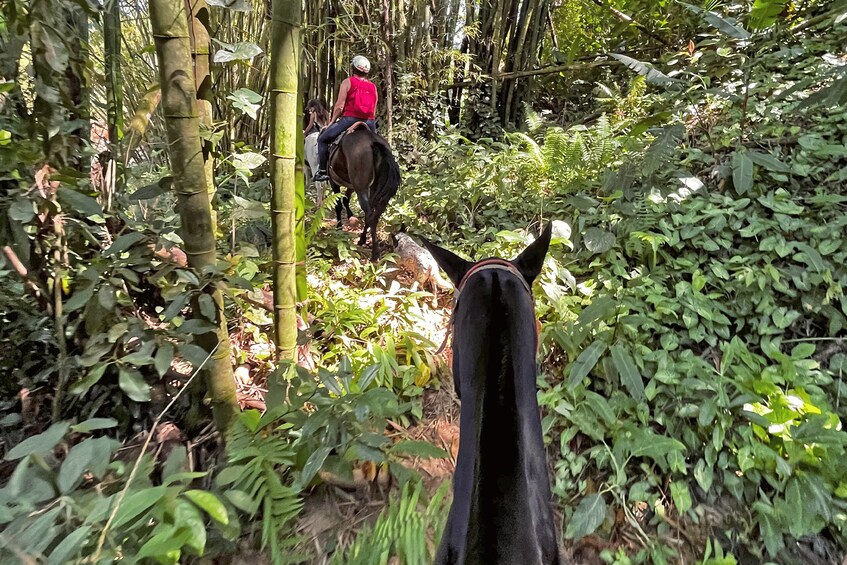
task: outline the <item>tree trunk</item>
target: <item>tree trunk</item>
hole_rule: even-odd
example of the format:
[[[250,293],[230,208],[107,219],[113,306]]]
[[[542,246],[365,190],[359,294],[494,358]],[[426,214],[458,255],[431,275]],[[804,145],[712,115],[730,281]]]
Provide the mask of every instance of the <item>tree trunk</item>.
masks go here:
[[[116,192],[122,191],[122,183],[123,175],[119,167],[124,126],[123,103],[123,80],[121,64],[121,18],[119,6],[119,0],[107,0],[105,8],[103,25],[106,79],[107,118],[109,149],[105,165],[104,177],[105,183],[104,189],[107,191],[106,208],[110,208],[112,197]]]
[[[385,94],[386,136],[389,144],[393,144],[393,55],[392,51],[391,12],[391,0],[383,0],[383,33],[385,68],[384,72],[385,90]]]
[[[196,96],[186,4],[181,0],[151,0],[149,4],[151,24],[158,58],[163,111],[167,132],[168,148],[181,222],[181,236],[184,242],[189,266],[197,269],[214,264],[216,256],[215,241],[202,152]],[[238,409],[235,385],[230,357],[230,347],[220,290],[209,290],[215,306],[214,321],[217,330],[198,336],[198,342],[211,356],[204,373],[216,427],[223,432],[228,428]],[[200,316],[200,310],[195,303],[194,316]]]
[[[63,8],[66,12],[67,32],[71,38],[69,42],[69,64],[66,70],[65,75],[71,106],[70,121],[76,121],[80,124],[72,131],[73,141],[68,157],[68,164],[80,171],[88,173],[91,168],[91,161],[84,153],[83,149],[91,134],[90,117],[90,90],[86,80],[89,52],[88,42],[89,34],[89,28],[88,16],[81,6],[67,3]]]
[[[273,0],[272,9],[270,99],[271,123],[271,136],[270,159],[272,194],[271,201],[271,214],[273,229],[273,245],[274,323],[276,344],[280,359],[296,360],[296,255],[295,238],[296,162],[298,119],[298,64],[300,56],[300,0]]]

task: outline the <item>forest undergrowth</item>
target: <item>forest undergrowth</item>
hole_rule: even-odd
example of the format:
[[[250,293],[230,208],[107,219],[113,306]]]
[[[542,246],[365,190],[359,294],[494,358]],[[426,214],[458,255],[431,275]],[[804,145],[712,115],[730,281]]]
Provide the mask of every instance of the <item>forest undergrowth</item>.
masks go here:
[[[385,216],[384,243],[403,226],[468,258],[511,257],[550,221],[555,235],[534,292],[541,327],[538,387],[554,495],[565,551],[575,563],[842,564],[847,556],[847,406],[847,297],[847,193],[847,63],[843,43],[847,19],[837,5],[814,23],[745,29],[736,19],[696,11],[701,31],[686,49],[649,63],[620,55],[617,79],[594,85],[592,118],[557,126],[529,109],[525,130],[472,141],[455,127],[402,158],[404,183]],[[59,177],[58,204],[66,210],[65,232],[54,236],[39,227],[40,203],[23,189],[2,197],[14,238],[62,237],[79,263],[63,277],[65,325],[57,328],[26,277],[3,266],[0,339],[4,418],[0,422],[4,451],[0,497],[0,557],[29,563],[196,562],[239,555],[242,563],[430,563],[444,523],[457,440],[457,405],[449,375],[450,351],[435,355],[446,329],[452,297],[420,289],[391,254],[372,264],[354,243],[356,222],[339,231],[327,219],[337,196],[311,211],[306,233],[308,296],[301,309],[297,365],[277,364],[273,357],[266,183],[259,174],[265,158],[248,150],[221,183],[238,186],[218,200],[219,225],[230,231],[221,262],[198,273],[180,263],[173,198],[162,186],[160,167],[143,163],[128,173],[131,192],[123,214],[110,215],[71,178]],[[194,340],[209,324],[186,314],[189,304],[202,312],[206,287],[224,288],[242,412],[226,439],[227,451],[203,419],[194,375],[210,358]],[[0,141],[3,166],[12,171],[34,148]],[[123,227],[104,245],[101,240],[117,217]]]

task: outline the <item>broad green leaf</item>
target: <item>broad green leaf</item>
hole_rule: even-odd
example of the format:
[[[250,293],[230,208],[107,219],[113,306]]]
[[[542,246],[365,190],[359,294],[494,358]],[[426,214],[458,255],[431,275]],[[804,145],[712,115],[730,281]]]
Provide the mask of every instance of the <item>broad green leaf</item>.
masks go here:
[[[158,532],[151,536],[141,547],[135,557],[139,559],[151,557],[161,557],[163,562],[173,562],[168,557],[179,551],[188,542],[192,535],[191,529],[183,528],[179,528],[169,525],[164,525],[160,528],[157,528]]]
[[[592,370],[607,348],[607,344],[601,341],[596,341],[583,350],[571,367],[570,374],[568,381],[568,387],[572,388],[578,385]]]
[[[677,510],[680,515],[684,514],[692,507],[692,499],[687,485],[685,482],[677,481],[673,481],[670,485],[671,495]]]
[[[677,81],[658,70],[652,65],[618,53],[613,53],[610,55],[640,75],[645,77],[648,82],[659,85],[668,85]]]
[[[129,398],[137,402],[149,402],[151,398],[150,389],[150,385],[144,379],[140,372],[134,369],[122,367],[119,370],[119,386]]]
[[[304,486],[308,485],[317,472],[321,469],[326,458],[332,450],[332,447],[322,446],[312,452],[303,468],[299,483]]]
[[[583,498],[568,523],[567,528],[565,533],[565,537],[572,540],[579,539],[591,534],[602,524],[605,519],[606,513],[606,504],[601,494],[596,493]]]
[[[219,7],[238,12],[248,12],[252,10],[252,6],[249,0],[207,0],[207,4],[211,6]]]
[[[119,508],[112,526],[117,530],[122,526],[126,525],[131,521],[138,518],[163,498],[167,492],[167,487],[163,486],[147,488],[137,490],[132,490],[127,494]]]
[[[267,159],[259,153],[253,152],[243,152],[233,155],[233,167],[238,170],[243,171],[251,171],[260,167],[265,163]],[[253,203],[254,201],[243,199],[237,201],[240,206],[247,207],[247,203]],[[260,205],[263,215],[267,214],[264,205],[260,203],[255,203]]]
[[[394,444],[390,449],[390,452],[395,455],[399,454],[426,458],[444,458],[448,457],[448,453],[444,450],[426,441],[414,440],[404,440]]]
[[[102,284],[98,292],[98,301],[100,305],[104,310],[109,311],[113,310],[117,303],[115,291],[111,284]]]
[[[77,433],[89,433],[93,431],[117,427],[117,420],[110,418],[92,418],[71,426],[71,430]]]
[[[116,254],[120,254],[138,243],[147,239],[146,235],[140,232],[130,232],[119,237],[112,243],[113,244],[102,253],[106,256]]]
[[[756,30],[763,29],[769,27],[775,23],[778,17],[783,11],[789,0],[755,0],[749,18],[749,28]]]
[[[707,493],[709,492],[714,480],[714,473],[711,466],[710,466],[702,459],[700,459],[694,469],[694,477],[701,489]]]
[[[216,484],[220,486],[226,486],[235,483],[246,471],[245,466],[239,465],[229,465],[222,470],[215,478]]]
[[[210,322],[216,322],[217,308],[211,295],[203,293],[198,297],[198,301],[200,312],[204,318]]]
[[[639,401],[645,401],[643,380],[628,350],[622,346],[617,344],[611,347],[611,353],[612,359],[619,373],[623,385],[628,391],[632,397]]]
[[[85,216],[102,216],[103,212],[101,207],[93,197],[86,195],[64,186],[60,186],[57,195],[60,202],[62,203],[63,207],[67,207],[68,211],[76,211]]]
[[[735,24],[734,20],[720,16],[713,12],[705,10],[697,6],[682,2],[683,5],[691,11],[702,16],[704,20],[725,35],[737,39],[745,40],[750,38],[750,34],[747,30],[740,26]]]
[[[20,413],[13,412],[5,415],[0,420],[0,428],[16,426],[22,421],[22,417]]]
[[[95,442],[93,438],[84,441],[76,445],[72,448],[63,462],[58,477],[57,482],[61,493],[68,494],[82,478],[83,474],[89,467],[95,455]]]
[[[37,211],[34,202],[26,198],[20,197],[9,207],[8,212],[9,217],[14,221],[24,224],[29,223],[35,216]]]
[[[106,363],[98,363],[88,370],[84,377],[74,383],[69,389],[70,394],[79,395],[85,394],[94,384],[100,381],[109,365]]]
[[[783,173],[788,173],[792,170],[789,166],[770,154],[758,151],[748,151],[747,154],[754,163],[774,172]]]
[[[240,490],[230,490],[223,492],[226,499],[238,509],[252,516],[257,511],[258,503],[251,498],[248,493]]]
[[[819,273],[821,273],[826,269],[826,265],[822,257],[818,251],[806,243],[798,243],[797,248],[802,252],[794,256],[795,260],[802,260]]]
[[[67,535],[53,550],[50,554],[47,560],[47,565],[65,565],[69,563],[76,563],[76,558],[88,535],[91,530],[91,526],[86,525],[77,528]]]
[[[153,183],[140,188],[127,198],[131,201],[136,201],[152,199],[167,193],[172,189],[173,177],[169,176],[166,176]]]
[[[262,96],[251,90],[246,88],[239,88],[226,97],[232,102],[233,107],[240,110],[255,120],[257,117],[257,111],[261,106]]]
[[[168,342],[165,342],[158,348],[154,357],[154,366],[159,376],[163,377],[169,369],[174,358],[174,348],[172,344]]]
[[[239,42],[231,44],[222,42],[217,40],[213,40],[223,48],[215,53],[213,59],[214,63],[223,63],[235,61],[250,61],[255,57],[264,52],[257,44],[250,42]]]
[[[596,227],[592,227],[587,229],[583,237],[584,243],[586,248],[593,253],[598,254],[604,253],[612,248],[615,243],[615,236],[610,232]]]
[[[740,150],[733,153],[732,160],[732,172],[733,184],[738,194],[743,195],[752,187],[753,181],[753,162],[745,151]]]
[[[68,301],[64,303],[64,310],[67,312],[71,312],[79,309],[87,305],[94,295],[94,284],[86,284],[86,286],[75,288],[71,297]]]
[[[66,422],[59,422],[54,424],[44,432],[30,437],[22,441],[9,451],[4,458],[7,462],[19,459],[32,454],[45,454],[50,452],[64,437],[70,428],[70,424]]]
[[[612,298],[606,295],[602,295],[595,298],[589,306],[582,310],[578,319],[579,326],[589,326],[599,320],[604,320],[609,318],[615,313],[617,302]]]
[[[182,494],[207,513],[211,518],[224,525],[229,524],[229,518],[226,508],[215,495],[207,491],[199,490],[189,490]]]

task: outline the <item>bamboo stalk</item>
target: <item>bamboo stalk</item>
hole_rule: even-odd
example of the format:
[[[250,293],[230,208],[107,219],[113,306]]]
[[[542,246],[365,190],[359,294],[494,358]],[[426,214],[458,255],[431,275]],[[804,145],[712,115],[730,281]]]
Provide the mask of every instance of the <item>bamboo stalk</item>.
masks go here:
[[[121,17],[119,0],[107,0],[104,15],[103,25],[106,78],[107,120],[110,151],[108,167],[107,184],[106,188],[110,194],[122,192],[123,176],[122,171],[118,170],[124,126],[123,101],[123,79],[121,63]],[[106,200],[111,203],[112,197]]]
[[[190,267],[197,269],[214,264],[216,257],[215,241],[199,129],[199,122],[186,4],[181,0],[150,0],[150,18],[158,56],[163,112],[167,129],[168,148],[181,222],[181,235]],[[198,336],[198,344],[212,356],[204,373],[216,427],[223,432],[229,427],[238,409],[222,295],[219,290],[208,290],[215,305],[215,330]],[[200,314],[195,304],[194,315]]]
[[[298,116],[298,69],[300,42],[300,0],[272,0],[270,101],[271,119],[271,143],[270,160],[272,193],[271,202],[271,215],[273,231],[273,253],[274,317],[275,339],[280,359],[296,360],[296,248],[295,241],[296,219],[296,179]]]
[[[208,6],[205,0],[189,0],[189,24],[197,101],[200,126],[209,132],[213,129],[213,105],[214,97],[211,79],[211,40],[209,31],[210,23],[210,14]],[[218,233],[217,216],[214,206],[214,200],[216,192],[215,179],[215,164],[213,144],[208,140],[202,140],[204,170],[211,209],[211,221],[216,234]]]

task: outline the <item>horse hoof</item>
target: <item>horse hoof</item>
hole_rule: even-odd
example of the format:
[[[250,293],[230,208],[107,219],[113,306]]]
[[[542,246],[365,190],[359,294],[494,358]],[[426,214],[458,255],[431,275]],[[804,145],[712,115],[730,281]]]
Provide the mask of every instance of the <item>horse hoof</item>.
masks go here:
[[[343,223],[342,221],[338,221],[336,225],[336,229],[341,230],[343,229]]]

